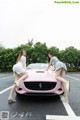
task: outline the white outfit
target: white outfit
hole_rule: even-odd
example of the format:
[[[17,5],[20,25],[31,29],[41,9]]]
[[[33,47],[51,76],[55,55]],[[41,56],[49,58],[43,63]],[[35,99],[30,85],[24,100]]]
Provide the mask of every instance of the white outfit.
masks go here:
[[[67,71],[67,67],[66,66],[63,62],[59,61],[59,59],[58,58],[54,56],[54,57],[51,58],[50,62],[54,67],[55,71],[60,70],[58,69],[62,68]]]
[[[17,72],[15,73],[20,74],[26,71],[26,57],[22,55],[20,61],[17,62],[19,63],[16,63],[13,67],[13,72]]]

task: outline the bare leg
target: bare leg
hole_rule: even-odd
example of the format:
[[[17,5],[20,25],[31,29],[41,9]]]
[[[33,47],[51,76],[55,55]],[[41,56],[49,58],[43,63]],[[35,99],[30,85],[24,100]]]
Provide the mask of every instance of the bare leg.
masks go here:
[[[17,80],[19,81],[16,81],[17,88],[19,85],[20,81],[21,81],[28,77],[28,73],[27,72],[23,72],[25,73],[21,73],[23,74],[19,76],[21,77]]]
[[[13,84],[13,85],[10,92],[8,99],[9,100],[13,100],[13,95],[15,91],[16,85],[17,84]],[[19,77],[15,72],[15,80],[16,82],[19,78]]]
[[[56,79],[62,82],[64,91],[65,97],[65,102],[68,102],[68,94],[67,85],[69,82],[68,81],[64,79],[65,74],[65,70],[63,69],[58,69],[60,70],[56,71]]]
[[[69,81],[67,81],[67,84],[63,83],[63,87],[64,91],[67,91],[64,93],[65,99],[65,101],[69,102],[68,98],[69,92]],[[63,68],[61,75],[64,79],[65,74],[65,70]]]

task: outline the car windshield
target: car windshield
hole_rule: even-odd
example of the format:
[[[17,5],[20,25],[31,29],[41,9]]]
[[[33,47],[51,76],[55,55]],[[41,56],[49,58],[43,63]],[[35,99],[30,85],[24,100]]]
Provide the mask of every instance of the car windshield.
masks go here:
[[[32,63],[34,64],[29,64],[27,67],[27,69],[47,69],[48,65],[47,63]],[[51,66],[50,68],[52,68]]]
[[[39,69],[46,68],[48,67],[48,64],[44,63],[32,63],[34,64],[29,64],[27,67],[27,69],[37,69],[35,68]]]

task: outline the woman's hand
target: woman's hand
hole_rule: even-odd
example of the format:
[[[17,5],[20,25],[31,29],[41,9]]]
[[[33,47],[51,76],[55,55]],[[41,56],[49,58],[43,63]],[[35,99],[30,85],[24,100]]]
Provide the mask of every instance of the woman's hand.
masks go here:
[[[51,64],[50,62],[48,65],[47,72],[49,68],[50,68]]]

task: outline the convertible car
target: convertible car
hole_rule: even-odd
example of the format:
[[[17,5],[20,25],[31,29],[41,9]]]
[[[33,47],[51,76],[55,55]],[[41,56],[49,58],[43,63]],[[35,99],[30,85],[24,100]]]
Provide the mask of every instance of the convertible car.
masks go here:
[[[34,96],[32,95],[37,96],[44,96],[48,95],[49,96],[54,95],[58,95],[63,94],[64,91],[63,90],[62,83],[61,82],[56,80],[55,75],[55,71],[54,71],[52,66],[47,72],[46,70],[48,66],[48,64],[44,63],[32,63],[34,64],[29,64],[27,67],[27,71],[29,75],[29,77],[20,82],[19,88],[17,89],[16,87],[16,91],[17,95],[27,95],[31,96],[29,95]]]

